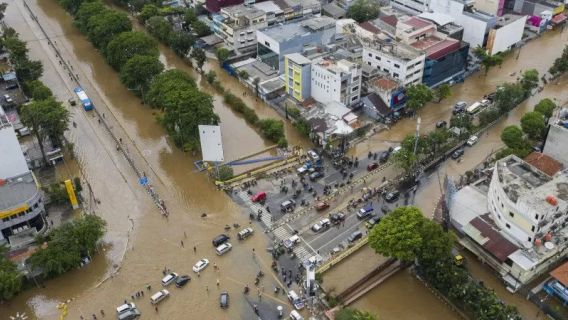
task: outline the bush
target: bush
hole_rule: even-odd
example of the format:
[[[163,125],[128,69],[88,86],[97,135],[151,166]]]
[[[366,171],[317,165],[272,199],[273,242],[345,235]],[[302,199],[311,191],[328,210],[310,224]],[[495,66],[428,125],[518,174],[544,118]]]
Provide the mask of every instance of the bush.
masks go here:
[[[227,165],[220,167],[218,172],[218,176],[217,178],[221,181],[226,181],[232,179],[234,175],[233,170],[231,166],[225,166]]]
[[[310,133],[311,133],[311,129],[310,125],[308,121],[302,118],[301,118],[294,123],[294,127],[303,135],[307,137],[309,137]]]
[[[63,187],[61,183],[54,183],[49,186],[43,188],[44,191],[50,200],[50,203],[57,205],[62,205],[70,203],[70,201],[67,193],[65,188]]]
[[[78,193],[82,192],[83,188],[82,190],[81,179],[79,177],[75,177],[73,180],[75,192]]]

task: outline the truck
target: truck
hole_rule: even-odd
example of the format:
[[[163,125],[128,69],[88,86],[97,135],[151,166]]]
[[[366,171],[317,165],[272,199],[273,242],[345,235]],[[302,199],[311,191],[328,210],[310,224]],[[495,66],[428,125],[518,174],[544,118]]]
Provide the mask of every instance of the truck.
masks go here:
[[[84,91],[81,87],[78,87],[74,89],[74,90],[80,101],[85,111],[90,111],[93,109],[93,105],[91,101]]]

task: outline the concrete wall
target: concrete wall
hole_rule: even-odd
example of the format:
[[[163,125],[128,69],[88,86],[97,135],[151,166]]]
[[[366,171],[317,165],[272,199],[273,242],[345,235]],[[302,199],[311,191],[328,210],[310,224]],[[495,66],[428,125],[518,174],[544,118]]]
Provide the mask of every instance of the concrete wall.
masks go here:
[[[489,34],[487,46],[488,52],[492,55],[496,54],[500,52],[504,52],[512,48],[515,44],[519,43],[522,39],[523,34],[526,21],[526,16],[523,16],[515,21],[504,26],[498,29],[492,29]]]
[[[364,47],[363,52],[363,63],[387,73],[394,78],[400,80],[405,86],[414,83],[416,84],[422,82],[424,67],[424,62],[425,56],[423,55],[412,60],[408,61],[388,55],[378,50],[372,48]]]
[[[568,129],[562,127],[557,125],[551,125],[544,148],[543,153],[550,156],[563,164],[565,168],[568,168],[568,154],[567,149],[568,133]]]

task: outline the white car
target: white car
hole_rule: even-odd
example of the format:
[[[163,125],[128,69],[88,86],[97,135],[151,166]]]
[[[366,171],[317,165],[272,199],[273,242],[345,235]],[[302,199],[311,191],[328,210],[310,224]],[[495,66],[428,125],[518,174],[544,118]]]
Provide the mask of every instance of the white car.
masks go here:
[[[402,148],[401,146],[396,146],[398,147],[394,147],[391,153],[391,154],[395,154],[399,152]]]
[[[331,226],[331,222],[330,219],[324,218],[326,219],[323,219],[312,226],[312,230],[315,232],[319,232],[325,230]]]
[[[12,103],[13,101],[13,99],[9,96],[11,95],[6,94],[5,93],[4,98],[7,103]]]
[[[232,245],[228,242],[225,242],[216,248],[216,254],[220,256],[224,254],[232,249]]]
[[[178,274],[174,272],[172,272],[164,277],[161,281],[161,283],[164,287],[169,285],[175,281],[178,277]]]
[[[136,308],[136,305],[133,303],[126,303],[116,308],[117,312],[117,314],[120,314],[129,310]]]
[[[467,144],[468,146],[472,146],[478,142],[478,137],[474,135],[472,135],[472,137],[471,135],[467,141]]]
[[[204,258],[200,260],[193,266],[193,271],[197,273],[198,272],[199,272],[206,268],[209,264],[209,260],[205,258]]]

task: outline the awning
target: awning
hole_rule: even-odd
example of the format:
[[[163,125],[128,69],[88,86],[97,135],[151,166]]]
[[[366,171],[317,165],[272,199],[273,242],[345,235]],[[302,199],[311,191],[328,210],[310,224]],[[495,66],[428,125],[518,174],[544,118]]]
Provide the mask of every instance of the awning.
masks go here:
[[[565,22],[568,18],[565,14],[561,13],[552,18],[552,23],[556,25],[560,24]]]

